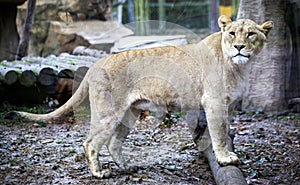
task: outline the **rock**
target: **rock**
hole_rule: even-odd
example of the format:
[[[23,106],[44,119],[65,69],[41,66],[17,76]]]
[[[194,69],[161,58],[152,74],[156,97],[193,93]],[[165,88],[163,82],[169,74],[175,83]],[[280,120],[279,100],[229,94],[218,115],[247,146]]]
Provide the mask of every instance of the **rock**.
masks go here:
[[[75,48],[72,53],[74,55],[86,56],[90,56],[98,58],[102,58],[108,55],[105,53],[107,52],[100,50],[87,48],[83,46],[79,46]]]
[[[114,43],[122,37],[127,36],[134,33],[128,29],[124,27],[119,27],[116,23],[112,22],[96,21],[81,21],[72,23],[68,25],[62,22],[52,21],[50,24],[49,32],[45,44],[48,48],[44,48],[43,55],[53,54],[57,55],[64,52],[72,53],[74,49],[78,46],[84,46],[91,49],[96,49],[105,51],[109,52]]]
[[[40,142],[43,144],[46,144],[54,142],[53,141],[53,139],[46,139]]]
[[[86,1],[78,0],[60,0],[61,4],[60,9],[61,7],[61,11],[68,12],[71,14],[73,19],[88,18],[92,18],[100,20],[112,20],[111,14],[112,12],[112,1],[108,0],[102,1],[104,0],[84,0]]]
[[[89,45],[89,43],[81,37],[79,37],[73,32],[66,32],[67,26],[64,22],[55,21],[51,21],[50,24],[49,29],[44,48],[42,55],[45,56],[52,54],[57,55],[63,52],[67,52],[71,53],[76,46],[81,45],[85,46]]]
[[[57,20],[57,21],[61,20],[57,14],[58,10],[57,5],[58,7],[58,0],[49,1],[43,0],[37,0],[35,10],[35,14],[34,21],[32,27],[31,34],[31,38],[29,48],[29,55],[40,56],[43,50],[44,44],[44,42],[47,37],[49,26],[50,20]],[[17,22],[18,30],[20,34],[23,30],[23,26],[25,21],[27,6],[27,2],[20,6],[18,7]]]
[[[65,30],[63,25],[71,24],[77,21],[84,21],[93,19],[96,20],[111,20],[111,1],[95,0],[89,0],[85,1],[79,0],[37,0],[36,4],[35,13],[35,17],[31,32],[32,32],[30,44],[29,49],[29,56],[45,56],[49,55],[52,50],[56,54],[62,51],[68,51],[79,45],[72,47],[70,45],[78,43],[85,43],[82,45],[87,46],[92,45],[88,43],[85,39],[80,37],[76,34],[66,34],[68,35],[62,33],[53,35],[53,33],[57,33],[59,29]],[[18,14],[17,20],[18,32],[21,33],[25,19],[27,6],[27,3],[22,4],[24,5],[18,7]],[[81,25],[83,29],[95,31],[99,33],[97,30],[103,28],[101,27],[92,28],[87,25]],[[56,43],[59,38],[62,43],[57,46],[56,50],[53,45]],[[61,37],[53,38],[53,36],[57,36],[60,35]],[[54,39],[51,43],[50,39]],[[69,40],[70,44],[66,44]],[[47,44],[51,44],[48,48]],[[58,25],[57,21],[60,22]],[[45,43],[46,39],[48,42]],[[105,27],[106,29],[110,27]],[[114,29],[116,27],[112,27]],[[52,33],[50,36],[48,35]],[[60,47],[65,46],[62,48]]]
[[[111,53],[116,53],[121,52],[126,50],[141,49],[151,48],[155,47],[170,46],[176,46],[185,45],[187,44],[187,40],[185,35],[178,35],[172,36],[169,35],[165,36],[131,36],[120,39],[118,42],[117,41],[111,50]]]

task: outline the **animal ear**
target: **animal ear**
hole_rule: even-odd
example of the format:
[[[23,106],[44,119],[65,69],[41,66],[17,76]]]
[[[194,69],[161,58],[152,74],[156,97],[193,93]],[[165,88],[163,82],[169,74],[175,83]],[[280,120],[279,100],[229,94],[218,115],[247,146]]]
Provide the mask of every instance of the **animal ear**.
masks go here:
[[[267,38],[269,34],[274,26],[274,23],[272,21],[268,21],[264,23],[260,26],[260,27],[266,36]]]
[[[222,32],[226,31],[225,30],[225,27],[232,23],[232,22],[231,18],[225,15],[221,15],[218,20],[218,24]]]

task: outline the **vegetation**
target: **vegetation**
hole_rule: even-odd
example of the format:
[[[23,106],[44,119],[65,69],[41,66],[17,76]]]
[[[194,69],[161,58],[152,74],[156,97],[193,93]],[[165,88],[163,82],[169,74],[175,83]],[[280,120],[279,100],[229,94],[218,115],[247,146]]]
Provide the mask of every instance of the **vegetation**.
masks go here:
[[[25,105],[13,105],[5,101],[6,102],[2,102],[2,104],[0,106],[0,119],[3,119],[3,115],[8,112],[11,111],[17,110],[18,111],[22,111],[34,113],[41,114],[46,113],[46,110],[45,105],[37,104],[38,105],[33,105],[29,107]]]
[[[178,24],[189,29],[201,29],[209,27],[209,10],[210,6],[209,1],[177,1],[171,2],[165,1],[162,9],[160,4],[155,1],[149,1],[151,2],[145,1],[135,1],[135,7],[139,7],[134,9],[135,13],[135,21],[156,20],[166,21]],[[129,23],[128,12],[124,11],[123,19],[123,23],[125,24]],[[125,4],[124,9],[128,8],[127,4]],[[163,14],[165,16],[159,16]],[[201,9],[201,11],[198,10]]]

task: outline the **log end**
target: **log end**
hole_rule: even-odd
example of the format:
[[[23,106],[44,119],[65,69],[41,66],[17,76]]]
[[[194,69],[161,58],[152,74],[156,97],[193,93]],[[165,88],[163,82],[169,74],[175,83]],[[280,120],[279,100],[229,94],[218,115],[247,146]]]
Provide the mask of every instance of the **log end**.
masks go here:
[[[37,80],[37,76],[35,75],[33,71],[29,70],[25,70],[27,71],[22,72],[20,80],[20,83],[26,87],[30,87],[30,86],[34,85]]]
[[[11,85],[15,83],[18,79],[18,73],[16,71],[10,70],[12,71],[9,71],[6,73],[4,82],[9,85]]]
[[[217,184],[221,184],[236,185],[245,185],[247,184],[245,179],[240,169],[235,166],[225,166],[218,169],[215,179]]]

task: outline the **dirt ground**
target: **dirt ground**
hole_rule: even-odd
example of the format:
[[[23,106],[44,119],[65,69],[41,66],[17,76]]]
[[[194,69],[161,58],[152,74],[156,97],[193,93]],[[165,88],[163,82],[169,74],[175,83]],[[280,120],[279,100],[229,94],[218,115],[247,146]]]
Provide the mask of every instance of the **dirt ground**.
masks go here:
[[[207,160],[201,156],[193,143],[186,124],[178,119],[169,127],[155,121],[154,117],[150,117],[145,121],[139,122],[124,143],[124,156],[131,166],[135,167],[136,171],[127,173],[121,172],[111,159],[108,152],[104,146],[100,154],[100,160],[108,167],[112,168],[113,174],[110,179],[99,179],[92,177],[87,164],[82,146],[89,129],[87,118],[82,119],[66,118],[58,123],[48,124],[41,123],[0,120],[0,171],[0,184],[204,184],[215,184]],[[299,116],[293,115],[277,117],[270,115],[255,114],[251,115],[241,114],[236,117],[232,127],[235,134],[235,151],[243,162],[239,167],[243,172],[248,184],[300,184],[300,161],[299,157],[300,151],[299,135],[300,121]]]

